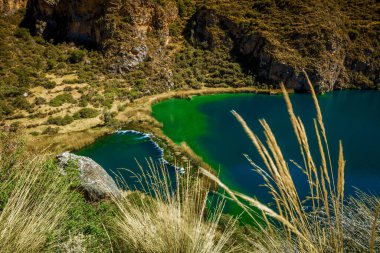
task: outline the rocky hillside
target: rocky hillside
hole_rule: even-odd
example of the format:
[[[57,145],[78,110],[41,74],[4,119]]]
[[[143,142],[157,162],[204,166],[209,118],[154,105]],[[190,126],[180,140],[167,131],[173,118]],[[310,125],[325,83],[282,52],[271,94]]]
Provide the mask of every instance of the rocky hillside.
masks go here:
[[[47,38],[53,38],[59,41],[68,40],[102,49],[112,62],[110,70],[122,73],[138,65],[145,59],[160,55],[169,41],[169,28],[179,13],[181,17],[176,21],[182,24],[180,33],[184,33],[186,39],[191,45],[207,50],[223,49],[225,53],[233,54],[233,59],[240,64],[245,72],[252,73],[259,82],[274,84],[284,81],[287,86],[300,90],[305,89],[306,80],[300,69],[306,69],[312,80],[321,91],[327,91],[337,88],[359,87],[364,88],[376,88],[379,84],[379,47],[378,43],[379,19],[379,5],[375,0],[347,1],[329,1],[323,0],[302,2],[290,0],[265,0],[253,1],[249,0],[229,1],[177,1],[177,5],[172,1],[120,1],[88,0],[79,2],[70,0],[53,1],[41,0],[30,0],[29,5],[29,24],[34,32]]]
[[[258,86],[264,88],[275,87],[281,80],[289,87],[301,92],[308,88],[302,70],[306,70],[318,90],[322,92],[343,88],[380,89],[380,55],[380,4],[375,0],[318,0],[310,1],[282,0],[206,0],[29,0],[26,9],[22,8],[26,2],[15,0],[1,0],[0,5],[0,124],[26,125],[33,134],[60,132],[57,126],[69,125],[65,131],[81,130],[101,124],[114,124],[113,118],[118,118],[131,101],[140,97],[180,89],[199,89],[205,87],[231,87]]]
[[[79,1],[73,0],[61,0],[57,1],[37,0],[31,0],[28,4],[27,23],[31,28],[33,33],[48,39],[54,38],[57,42],[67,41],[71,41],[91,47],[102,50],[107,58],[112,61],[111,70],[117,72],[122,73],[131,69],[149,57],[153,57],[161,52],[168,43],[169,37],[169,25],[176,19],[178,11],[174,2],[169,2],[164,5],[161,5],[152,0],[124,1],[90,0]]]
[[[379,4],[375,1],[293,1],[289,0],[281,1],[256,1],[242,0],[232,3],[228,1],[214,1],[210,0],[207,6],[199,8],[191,18],[186,31],[187,38],[193,45],[210,50],[227,46],[227,51],[235,55],[238,62],[247,70],[253,73],[259,81],[267,83],[276,83],[283,81],[290,87],[300,90],[306,88],[306,81],[304,75],[300,73],[300,69],[306,69],[313,82],[321,91],[327,91],[337,88],[348,88],[352,87],[369,88],[379,87],[379,60],[379,32],[380,28],[379,17]]]
[[[291,0],[242,0],[236,1],[218,0],[200,1],[142,0],[136,1],[106,0],[29,0],[25,24],[30,27],[33,34],[42,36],[46,39],[53,39],[57,42],[72,41],[80,45],[101,50],[108,61],[108,69],[115,73],[129,72],[145,60],[154,58],[164,62],[166,48],[171,38],[179,41],[182,46],[187,43],[202,50],[217,51],[232,55],[230,60],[238,63],[244,72],[254,76],[256,82],[274,85],[282,81],[289,87],[304,91],[306,80],[300,69],[306,69],[312,80],[320,91],[327,91],[337,88],[377,88],[379,84],[379,4],[374,0],[343,1],[339,0],[329,1],[323,0],[302,2]],[[22,1],[6,0],[2,4],[10,10],[22,5]],[[167,66],[164,72],[170,73],[177,70],[175,66]],[[174,82],[173,78],[166,77],[168,82]],[[170,29],[175,30],[170,35]],[[216,52],[216,58],[220,58]]]

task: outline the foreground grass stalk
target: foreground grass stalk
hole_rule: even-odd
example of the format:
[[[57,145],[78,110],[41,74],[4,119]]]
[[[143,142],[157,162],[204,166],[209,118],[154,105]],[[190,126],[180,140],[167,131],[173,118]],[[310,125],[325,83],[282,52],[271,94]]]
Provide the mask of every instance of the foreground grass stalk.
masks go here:
[[[370,247],[370,252],[373,253],[375,252],[374,249],[376,233],[376,228],[378,221],[378,220],[380,213],[380,201],[379,204],[377,206],[375,213],[374,218],[371,229]]]
[[[302,252],[344,252],[344,246],[343,220],[344,214],[344,173],[345,163],[342,142],[339,143],[339,156],[336,169],[333,170],[327,137],[322,115],[314,89],[306,75],[316,110],[316,119],[314,119],[314,125],[321,161],[321,165],[317,166],[309,144],[308,136],[302,120],[295,114],[288,94],[283,84],[280,84],[282,90],[292,126],[300,148],[300,153],[303,160],[303,167],[293,162],[306,175],[309,185],[310,195],[305,200],[301,199],[293,180],[288,164],[284,157],[273,132],[265,120],[258,120],[263,129],[265,141],[260,140],[238,113],[232,110],[232,113],[243,128],[248,137],[256,148],[267,169],[260,168],[247,156],[255,171],[262,176],[277,207],[277,211],[270,209],[256,200],[243,194],[234,192],[213,175],[204,170],[203,173],[220,185],[239,205],[243,205],[240,199],[246,201],[277,221],[283,226],[283,231],[289,231],[283,234],[288,242]]]
[[[219,201],[213,209],[208,209],[208,191],[207,184],[196,174],[192,174],[188,165],[186,175],[175,174],[175,179],[171,177],[165,165],[158,166],[149,161],[150,168],[149,173],[140,168],[142,174],[136,176],[140,189],[144,189],[144,194],[126,186],[128,190],[122,198],[114,197],[113,199],[118,208],[118,212],[111,225],[112,234],[117,235],[118,240],[123,249],[129,252],[154,252],[171,253],[182,252],[197,253],[239,252],[239,245],[234,245],[231,237],[234,231],[235,221],[231,219],[224,230],[220,231],[218,225],[224,205],[224,201]],[[174,179],[176,183],[172,185]]]
[[[21,253],[28,252],[39,252],[51,246],[47,245],[49,237],[53,237],[58,232],[60,223],[65,216],[70,204],[70,198],[67,193],[68,188],[58,170],[49,169],[50,164],[45,156],[33,156],[26,154],[20,154],[14,141],[8,143],[7,136],[1,136],[0,159],[0,175],[2,180],[0,184],[0,193],[5,194],[1,198],[8,195],[3,193],[9,193],[9,197],[5,199],[1,199],[4,205],[0,209],[0,252],[17,252]]]

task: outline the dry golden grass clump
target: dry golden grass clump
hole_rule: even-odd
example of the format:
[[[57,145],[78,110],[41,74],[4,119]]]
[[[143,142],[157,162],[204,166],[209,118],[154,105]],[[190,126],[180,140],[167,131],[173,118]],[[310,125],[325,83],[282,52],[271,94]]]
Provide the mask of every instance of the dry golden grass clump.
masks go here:
[[[2,193],[0,201],[0,252],[39,252],[52,246],[47,245],[49,237],[53,237],[59,228],[59,224],[63,219],[69,206],[70,200],[67,193],[67,188],[63,182],[62,177],[57,171],[51,171],[47,162],[46,156],[32,156],[22,152],[22,144],[15,135],[0,133],[1,142],[0,147],[0,193]]]
[[[126,194],[121,198],[114,199],[119,211],[112,224],[112,233],[118,237],[123,249],[129,252],[139,252],[143,253],[154,252],[170,253],[181,252],[207,253],[230,252],[238,252],[240,247],[232,245],[231,238],[234,231],[235,220],[230,220],[223,231],[219,230],[218,224],[224,205],[222,201],[217,204],[214,212],[207,208],[208,196],[208,191],[204,186],[204,182],[197,176],[191,176],[188,169],[185,175],[175,174],[175,180],[171,178],[165,166],[158,166],[150,162],[150,171],[136,175],[139,182],[140,187],[146,195],[137,192]]]

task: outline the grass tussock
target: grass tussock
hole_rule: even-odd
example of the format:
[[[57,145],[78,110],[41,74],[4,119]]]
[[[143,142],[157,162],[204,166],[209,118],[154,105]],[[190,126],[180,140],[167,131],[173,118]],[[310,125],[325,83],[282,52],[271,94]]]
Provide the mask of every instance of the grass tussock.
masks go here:
[[[140,186],[147,195],[133,193],[127,194],[120,199],[114,199],[119,211],[112,224],[113,232],[119,239],[119,243],[123,249],[129,252],[200,252],[208,253],[235,252],[239,249],[231,242],[235,221],[231,219],[222,232],[218,225],[222,212],[224,202],[218,202],[212,212],[208,207],[208,191],[203,181],[197,176],[191,176],[189,172],[182,176],[176,174],[175,179],[171,177],[165,166],[156,166],[150,163],[150,171],[136,176]]]
[[[247,135],[254,145],[262,158],[265,168],[259,166],[247,156],[246,157],[256,172],[262,176],[277,208],[271,209],[254,198],[231,190],[216,177],[204,169],[203,173],[220,185],[251,217],[262,229],[264,239],[253,242],[253,247],[260,251],[280,252],[289,250],[299,252],[343,252],[347,251],[376,252],[380,246],[374,235],[380,231],[377,222],[378,212],[374,209],[380,204],[377,198],[362,194],[346,203],[344,199],[344,185],[345,163],[342,143],[339,143],[339,157],[335,167],[331,160],[330,151],[322,115],[315,92],[308,78],[311,93],[317,113],[314,123],[319,149],[319,155],[312,154],[306,130],[300,117],[295,115],[290,99],[283,84],[281,85],[292,126],[299,145],[303,161],[302,165],[291,160],[308,178],[310,196],[302,200],[290,172],[289,165],[282,152],[270,127],[264,119],[259,120],[264,132],[265,139],[261,140],[250,128],[242,117],[235,111],[231,112],[242,126]],[[266,224],[262,226],[258,220],[257,214],[253,214],[249,206],[242,203],[244,201],[259,210]],[[354,236],[361,230],[363,236]],[[321,162],[317,164],[317,155]]]
[[[60,174],[51,170],[46,162],[46,157],[42,156],[38,156],[32,157],[22,152],[22,142],[13,142],[8,139],[16,137],[5,134],[1,134],[0,157],[0,173],[1,179],[0,190],[1,194],[0,205],[0,252],[41,252],[42,249],[46,249],[54,246],[49,244],[49,240],[54,237],[59,228],[60,223],[63,219],[69,207],[70,199],[67,194],[67,190]]]

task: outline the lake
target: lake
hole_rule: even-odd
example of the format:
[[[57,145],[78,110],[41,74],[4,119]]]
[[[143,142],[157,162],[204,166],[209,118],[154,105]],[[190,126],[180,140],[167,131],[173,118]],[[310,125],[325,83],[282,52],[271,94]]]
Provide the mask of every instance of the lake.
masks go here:
[[[297,187],[304,196],[309,192],[305,176],[294,166],[290,162],[291,158],[302,165],[302,159],[300,155],[295,135],[292,129],[283,97],[255,94],[221,94],[217,95],[196,96],[191,99],[172,99],[155,104],[152,109],[153,116],[162,123],[164,133],[177,143],[186,142],[191,148],[217,171],[221,179],[233,189],[255,196],[263,202],[271,202],[265,187],[260,186],[263,182],[259,175],[253,170],[243,154],[248,154],[255,163],[262,165],[262,161],[253,145],[245,134],[242,128],[229,111],[234,110],[241,114],[255,133],[262,137],[262,129],[258,121],[263,118],[267,120],[272,129],[283,152],[285,158],[289,163]],[[346,162],[346,185],[345,192],[349,195],[354,194],[356,187],[364,191],[378,195],[380,194],[380,128],[380,92],[374,91],[336,91],[318,97],[325,123],[333,164],[336,168],[338,152],[338,141],[343,140],[344,153]],[[125,132],[104,137],[78,153],[92,158],[99,163],[111,173],[118,168],[128,168],[136,171],[136,160],[144,162],[145,157],[149,156],[158,161],[162,157],[162,153],[147,136],[135,133]],[[309,140],[315,157],[319,157],[313,125],[313,120],[316,114],[311,96],[307,94],[290,94],[294,109],[297,115],[301,116],[309,135]]]

